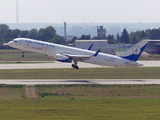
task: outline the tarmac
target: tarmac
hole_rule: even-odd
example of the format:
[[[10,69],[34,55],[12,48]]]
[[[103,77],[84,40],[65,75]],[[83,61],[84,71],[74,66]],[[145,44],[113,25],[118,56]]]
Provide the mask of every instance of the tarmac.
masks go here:
[[[30,85],[51,84],[88,84],[160,84],[160,79],[6,79],[0,79],[0,84],[17,84],[26,85]],[[52,63],[27,63],[7,64],[0,64],[0,69],[37,69],[46,69],[50,68],[54,69],[59,68],[72,68],[71,65],[71,63],[65,63],[56,62]],[[140,61],[144,66],[142,67],[160,67],[160,61]],[[78,65],[81,68],[104,68],[108,69],[110,67],[103,67],[103,66],[79,62]]]
[[[0,64],[0,69],[47,69],[51,68],[49,69],[54,68],[72,68],[71,65],[71,63],[63,63],[55,61],[56,62],[50,63],[23,63],[7,64]],[[79,68],[108,68],[110,67],[103,66],[92,64],[85,63],[79,62],[78,63]],[[160,67],[160,61],[140,61],[143,65],[143,67]]]

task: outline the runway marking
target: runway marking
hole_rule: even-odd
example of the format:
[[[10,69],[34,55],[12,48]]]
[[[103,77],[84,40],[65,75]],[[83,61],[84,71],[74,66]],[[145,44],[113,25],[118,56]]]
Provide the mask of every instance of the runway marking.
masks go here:
[[[9,79],[5,80],[1,79],[0,82],[0,84],[11,84],[15,85],[13,84],[22,85],[44,85],[42,84],[46,85],[57,84],[63,84],[61,85],[68,84],[160,84],[160,79],[15,79],[13,80]]]

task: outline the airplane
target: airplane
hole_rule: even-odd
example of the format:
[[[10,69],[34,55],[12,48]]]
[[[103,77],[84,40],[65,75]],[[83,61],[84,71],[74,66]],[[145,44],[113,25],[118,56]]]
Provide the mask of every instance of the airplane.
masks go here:
[[[125,52],[120,55],[121,56],[112,55],[100,52],[100,48],[98,51],[91,51],[93,44],[87,49],[83,49],[61,45],[58,44],[41,41],[27,38],[17,38],[7,43],[10,46],[14,48],[21,49],[22,51],[27,50],[25,51],[29,51],[46,54],[50,56],[53,56],[55,59],[56,60],[60,62],[72,63],[73,61],[72,67],[78,70],[79,69],[78,65],[77,65],[79,61],[82,62],[100,65],[104,66],[119,67],[135,67],[142,66],[144,65],[137,61],[140,56],[144,50],[145,48],[151,40],[143,40],[138,43]]]

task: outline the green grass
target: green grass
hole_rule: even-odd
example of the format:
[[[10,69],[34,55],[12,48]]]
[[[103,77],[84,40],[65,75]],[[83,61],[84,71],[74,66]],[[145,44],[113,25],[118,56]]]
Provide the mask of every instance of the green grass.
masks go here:
[[[0,61],[4,61],[2,62],[9,61],[52,61],[54,60],[53,57],[50,57],[44,54],[37,53],[33,52],[25,51],[24,54],[25,57],[23,58],[21,58],[22,52],[21,50],[12,49],[14,50],[0,50]]]
[[[160,117],[160,85],[64,85],[65,89],[65,95],[63,96],[58,95],[62,90],[62,85],[43,85],[31,86],[9,85],[0,85],[0,118],[3,120],[46,120],[44,119],[51,120],[55,119],[58,120],[94,120],[140,120],[138,119],[147,120],[158,120]],[[33,96],[41,95],[37,97],[33,97]]]
[[[43,120],[51,120],[55,119],[62,120],[62,119],[69,120],[101,120],[141,120],[139,119],[146,120],[158,120],[160,117],[160,104],[159,99],[101,99],[93,100],[89,99],[83,100],[84,99],[78,100],[71,100],[67,99],[55,100],[47,99],[49,100],[28,100],[21,99],[17,100],[0,100],[1,103],[0,108],[0,117],[4,120],[36,120],[34,119]]]
[[[72,69],[73,68],[63,69],[23,69],[19,70],[13,69],[15,70],[0,70],[0,79],[158,79],[160,78],[159,75],[160,68],[158,67],[137,67],[135,68],[82,68],[78,70]]]

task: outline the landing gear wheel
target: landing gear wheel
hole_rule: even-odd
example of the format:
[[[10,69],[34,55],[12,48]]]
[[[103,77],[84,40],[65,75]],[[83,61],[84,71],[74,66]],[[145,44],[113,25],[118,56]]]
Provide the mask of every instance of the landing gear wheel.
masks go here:
[[[75,67],[78,71],[79,67],[78,66]]]
[[[24,58],[24,51],[22,51],[22,56],[20,57]]]
[[[24,55],[20,56],[23,58],[24,58]]]
[[[72,67],[75,68],[75,66],[76,65],[72,64]]]
[[[73,64],[72,63],[72,67],[78,70],[79,68],[77,65]]]

